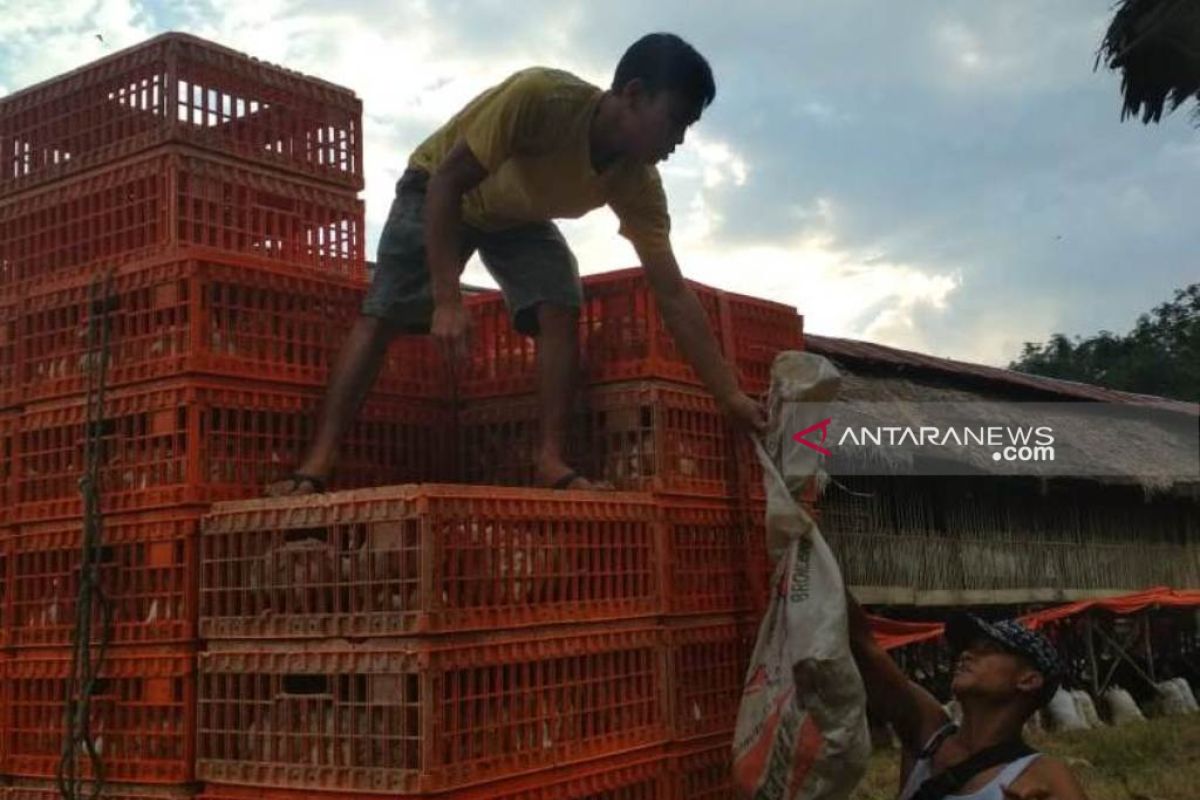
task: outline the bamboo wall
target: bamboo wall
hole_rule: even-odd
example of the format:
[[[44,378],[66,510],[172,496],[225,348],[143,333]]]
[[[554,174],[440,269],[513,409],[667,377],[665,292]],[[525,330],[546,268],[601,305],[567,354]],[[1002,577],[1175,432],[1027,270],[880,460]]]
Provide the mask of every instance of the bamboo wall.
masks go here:
[[[867,602],[922,604],[1051,601],[1164,585],[1176,588],[1200,589],[1200,504],[1172,498],[1145,499],[1139,487],[1103,485],[1087,482],[1052,485],[1044,494],[1037,480],[952,477],[843,478],[830,485],[821,504],[821,526],[842,564],[847,583]]]

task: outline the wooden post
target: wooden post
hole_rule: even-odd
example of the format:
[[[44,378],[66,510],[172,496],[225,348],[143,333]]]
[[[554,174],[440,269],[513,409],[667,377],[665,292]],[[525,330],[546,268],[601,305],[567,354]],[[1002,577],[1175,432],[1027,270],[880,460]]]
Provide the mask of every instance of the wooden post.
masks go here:
[[[1157,687],[1153,679],[1134,661],[1126,650],[1136,645],[1136,640],[1134,636],[1127,637],[1125,641],[1119,643],[1108,635],[1103,629],[1097,628],[1097,632],[1105,643],[1106,649],[1110,647],[1115,657],[1116,657],[1105,678],[1102,685],[1107,688],[1120,660],[1124,660],[1134,671],[1137,675],[1148,682],[1151,687],[1157,691]]]
[[[1099,666],[1097,659],[1094,642],[1092,614],[1089,612],[1083,616],[1083,622],[1085,633],[1085,640],[1088,662],[1090,667],[1092,688],[1094,697],[1099,697],[1100,692]]]
[[[1145,653],[1147,666],[1147,671],[1152,681],[1156,680],[1155,676],[1153,654],[1151,642],[1151,632],[1150,609],[1146,609],[1142,613],[1144,625]]]

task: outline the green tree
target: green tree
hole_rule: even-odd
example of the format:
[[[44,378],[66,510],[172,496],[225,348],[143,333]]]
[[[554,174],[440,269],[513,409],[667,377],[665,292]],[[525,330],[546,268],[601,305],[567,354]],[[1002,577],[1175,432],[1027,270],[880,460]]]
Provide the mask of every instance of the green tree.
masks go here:
[[[1020,358],[1010,364],[1008,368],[1027,373],[1088,383],[1125,391],[1157,395],[1192,401],[1200,401],[1200,282],[1176,291],[1173,299],[1156,307],[1148,314],[1143,314],[1129,333],[1121,337],[1105,330],[1087,339],[1056,333],[1045,343],[1025,342]]]

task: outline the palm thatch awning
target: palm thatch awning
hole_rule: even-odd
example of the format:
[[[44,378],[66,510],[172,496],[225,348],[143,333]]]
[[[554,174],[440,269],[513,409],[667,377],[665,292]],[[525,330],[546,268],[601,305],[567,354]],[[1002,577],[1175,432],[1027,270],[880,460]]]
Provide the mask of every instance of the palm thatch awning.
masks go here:
[[[1139,485],[1147,494],[1174,490],[1187,495],[1195,492],[1196,482],[1186,479],[1194,470],[1196,456],[1179,426],[1196,425],[1196,418],[1160,416],[1157,420],[1142,413],[1121,423],[1119,433],[1093,423],[1089,417],[1071,413],[1071,404],[1063,404],[1062,414],[1044,411],[1038,422],[1053,426],[1059,460],[1077,464],[1104,464],[1104,468],[1089,478],[1102,483]],[[912,412],[912,418],[900,421],[914,428],[938,423],[921,415],[935,403],[943,410],[947,404],[964,404],[992,424],[1017,428],[1029,423],[1028,417],[1016,412],[1013,404],[983,393],[906,379],[844,374],[840,398],[847,408],[846,423],[852,426],[874,427],[898,423],[895,418],[878,418],[877,409],[899,403]],[[959,448],[946,454],[964,462],[963,466],[980,475],[1006,475],[1004,465],[996,463],[980,448]],[[889,471],[908,472],[913,464],[894,463]]]
[[[902,422],[913,427],[936,423],[919,417],[934,404],[969,404],[997,424],[1018,427],[1027,421],[1016,414],[1012,401],[1051,400],[1099,402],[1130,410],[1130,418],[1122,422],[1117,433],[1106,427],[1089,425],[1087,419],[1068,413],[1069,402],[1062,413],[1046,421],[1054,424],[1056,444],[1060,451],[1071,450],[1072,463],[1104,463],[1106,472],[1089,478],[1101,483],[1135,485],[1148,494],[1163,492],[1200,497],[1200,488],[1194,480],[1179,478],[1195,472],[1196,457],[1190,438],[1180,433],[1197,429],[1197,404],[1112,391],[1064,381],[1038,379],[1005,370],[947,360],[870,343],[812,335],[806,336],[806,349],[831,359],[842,373],[842,386],[838,398],[848,425],[896,424],[894,419],[875,419],[879,404],[901,403],[915,416]],[[999,465],[975,451],[962,450],[950,456],[964,459],[970,471],[980,475],[1001,474]],[[896,472],[907,472],[911,464],[890,464]]]
[[[1165,112],[1169,114],[1192,97],[1200,102],[1200,0],[1121,0],[1101,45],[1096,65],[1103,61],[1109,69],[1121,71],[1123,99],[1122,119],[1141,116],[1143,123],[1158,122]],[[1200,106],[1195,119],[1200,123]]]

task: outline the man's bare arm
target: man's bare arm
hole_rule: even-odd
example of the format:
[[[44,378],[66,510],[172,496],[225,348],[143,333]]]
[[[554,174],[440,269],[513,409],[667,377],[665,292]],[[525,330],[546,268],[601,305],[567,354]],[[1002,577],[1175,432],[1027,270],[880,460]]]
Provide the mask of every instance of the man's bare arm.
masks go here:
[[[877,717],[887,720],[892,726],[906,751],[916,754],[937,729],[947,722],[948,718],[941,706],[928,691],[909,680],[892,658],[873,638],[866,615],[848,590],[846,594],[849,618],[849,634],[851,650],[867,691],[869,706]]]
[[[459,280],[463,266],[461,262],[462,224],[461,204],[464,194],[484,180],[488,173],[464,142],[459,139],[432,176],[427,187],[425,211],[425,234],[427,258],[435,307],[431,333],[455,356],[465,355],[467,319],[463,307]]]
[[[665,323],[682,352],[706,387],[724,411],[749,427],[760,431],[766,426],[761,409],[740,391],[736,376],[722,353],[703,309],[693,290],[684,280],[676,259],[669,253],[639,254],[649,282],[654,292]]]

